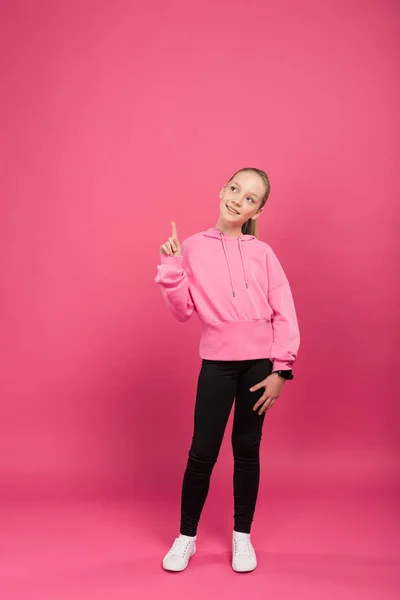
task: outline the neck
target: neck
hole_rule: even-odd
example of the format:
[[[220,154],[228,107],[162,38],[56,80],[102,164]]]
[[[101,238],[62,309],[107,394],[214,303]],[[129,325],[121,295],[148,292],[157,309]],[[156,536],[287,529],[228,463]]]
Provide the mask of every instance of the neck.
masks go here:
[[[226,235],[232,237],[238,237],[242,235],[241,225],[238,226],[233,224],[228,223],[219,218],[216,225],[215,224],[216,229],[217,229]]]

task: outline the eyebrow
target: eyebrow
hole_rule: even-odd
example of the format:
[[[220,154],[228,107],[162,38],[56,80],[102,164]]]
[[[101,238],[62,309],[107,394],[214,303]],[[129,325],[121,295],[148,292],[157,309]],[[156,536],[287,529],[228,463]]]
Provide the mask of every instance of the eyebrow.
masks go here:
[[[235,181],[232,181],[231,184],[233,183],[239,187],[241,187],[239,183]],[[257,193],[256,195],[253,191],[253,193],[249,194],[254,196],[258,199],[259,199],[257,195]]]

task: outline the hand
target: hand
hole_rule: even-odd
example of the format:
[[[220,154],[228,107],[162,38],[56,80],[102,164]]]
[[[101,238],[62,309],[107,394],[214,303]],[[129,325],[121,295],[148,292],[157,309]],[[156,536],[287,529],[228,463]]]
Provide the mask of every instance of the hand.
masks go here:
[[[258,414],[260,415],[264,412],[271,408],[275,401],[280,395],[286,380],[276,373],[273,373],[261,382],[250,388],[250,391],[254,392],[262,388],[266,388],[263,394],[253,407],[253,411],[261,407]]]
[[[178,239],[176,226],[175,222],[172,222],[172,236],[168,240],[168,241],[163,244],[160,249],[161,253],[170,256],[182,256],[182,250],[181,245]]]

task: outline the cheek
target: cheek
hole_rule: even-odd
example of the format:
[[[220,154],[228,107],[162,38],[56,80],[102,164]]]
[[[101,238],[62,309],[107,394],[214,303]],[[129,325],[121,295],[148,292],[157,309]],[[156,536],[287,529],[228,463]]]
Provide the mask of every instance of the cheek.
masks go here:
[[[224,213],[226,209],[225,208],[226,203],[226,199],[223,198],[220,202],[219,207],[219,211],[222,213]]]
[[[246,204],[244,210],[244,212],[249,218],[256,214],[257,210],[255,207],[250,204]]]

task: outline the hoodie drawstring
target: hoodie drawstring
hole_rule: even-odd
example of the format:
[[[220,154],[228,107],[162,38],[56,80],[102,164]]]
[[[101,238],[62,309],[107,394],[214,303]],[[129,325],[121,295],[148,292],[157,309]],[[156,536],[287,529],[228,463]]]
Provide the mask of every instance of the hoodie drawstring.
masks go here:
[[[221,232],[221,239],[230,277],[232,292],[234,298],[235,296],[235,290],[233,276],[230,263],[223,232]],[[248,284],[246,267],[245,260],[240,238],[238,238],[238,246],[241,258],[246,288],[248,288]]]
[[[248,283],[247,276],[246,267],[243,250],[240,238],[238,238],[238,245],[241,257],[245,280],[246,288],[248,288]]]
[[[226,244],[223,233],[221,233],[221,239],[224,251],[230,277],[233,296],[234,298],[235,296],[235,292],[233,278],[229,259],[226,247]]]

